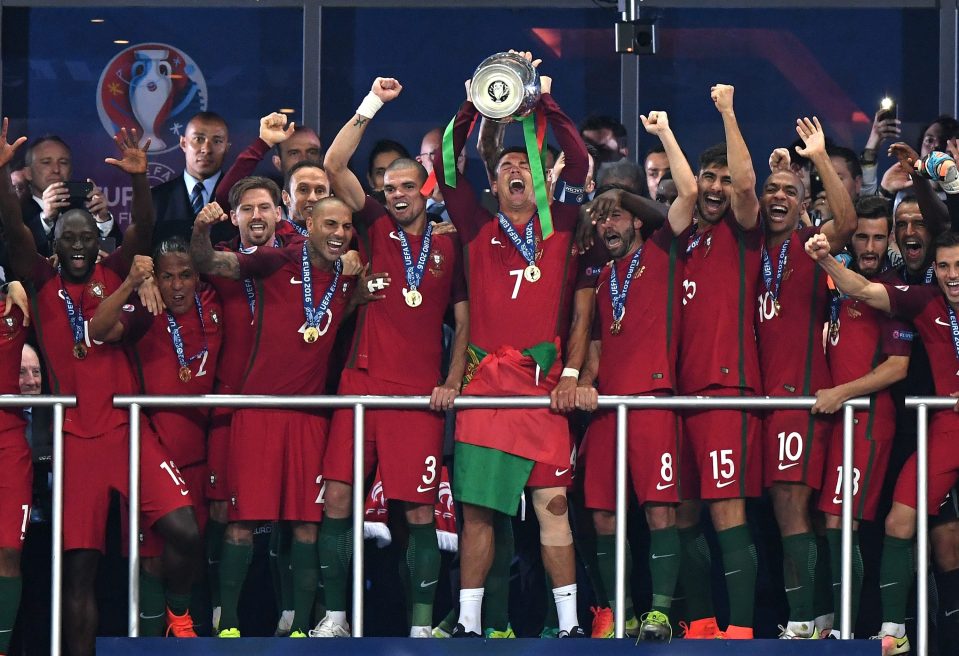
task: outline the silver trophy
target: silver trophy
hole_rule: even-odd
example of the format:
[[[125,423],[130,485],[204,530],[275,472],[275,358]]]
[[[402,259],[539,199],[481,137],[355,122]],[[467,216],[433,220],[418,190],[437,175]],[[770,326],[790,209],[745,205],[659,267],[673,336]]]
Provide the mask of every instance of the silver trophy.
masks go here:
[[[488,119],[503,123],[511,122],[514,117],[524,117],[532,113],[541,94],[539,78],[535,68],[524,57],[515,53],[501,52],[488,57],[475,70],[471,83],[472,102],[479,112]]]

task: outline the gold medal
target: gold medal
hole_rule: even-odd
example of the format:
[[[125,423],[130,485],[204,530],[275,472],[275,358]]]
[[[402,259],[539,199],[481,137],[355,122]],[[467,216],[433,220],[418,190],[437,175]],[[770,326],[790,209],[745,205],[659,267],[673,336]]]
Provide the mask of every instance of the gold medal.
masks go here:
[[[831,340],[835,341],[839,334],[839,322],[830,322],[829,329],[829,336]]]
[[[779,299],[774,299],[773,302],[775,315],[781,315],[781,306],[778,300]]]
[[[616,335],[620,334],[622,327],[621,320],[614,319],[610,327],[610,332],[612,335]]]
[[[81,360],[85,359],[87,353],[87,349],[85,345],[81,343],[75,343],[73,350],[73,354],[76,359]]]
[[[524,269],[524,278],[529,282],[534,283],[540,279],[541,275],[541,271],[539,267],[535,264],[531,264]]]
[[[303,338],[305,342],[310,344],[315,343],[318,339],[320,335],[319,331],[315,326],[310,326],[304,331]]]
[[[422,294],[412,287],[409,291],[405,293],[405,301],[408,306],[413,308],[417,307],[421,305],[423,300]]]
[[[188,366],[185,365],[179,368],[179,378],[184,384],[190,381],[192,377],[192,372]]]

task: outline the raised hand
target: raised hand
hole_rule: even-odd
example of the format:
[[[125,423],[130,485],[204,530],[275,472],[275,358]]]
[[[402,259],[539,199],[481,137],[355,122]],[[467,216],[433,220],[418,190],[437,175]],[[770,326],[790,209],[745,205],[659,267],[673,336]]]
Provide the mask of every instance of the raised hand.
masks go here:
[[[913,182],[910,174],[913,169],[908,163],[895,163],[885,173],[881,179],[880,186],[889,192],[894,194],[912,186]]]
[[[278,112],[274,112],[261,118],[259,125],[259,138],[268,144],[272,147],[288,139],[293,133],[295,129],[295,123],[291,122],[287,126],[288,116]]]
[[[399,81],[393,78],[387,78],[377,77],[374,81],[371,89],[372,93],[378,97],[384,103],[390,102],[399,96],[403,88]]]
[[[715,84],[710,91],[710,96],[716,107],[720,113],[732,112],[733,108],[734,87],[732,85],[720,84]]]
[[[898,142],[891,145],[888,150],[888,154],[896,159],[901,167],[908,172],[912,172],[916,161],[920,160],[920,155],[910,146],[903,142]]]
[[[541,93],[544,94],[551,93],[552,80],[553,79],[549,76],[540,75],[540,83]]]
[[[811,158],[825,153],[825,135],[818,118],[814,116],[811,121],[808,117],[797,119],[796,129],[797,133],[803,141],[805,146],[796,148],[796,152],[806,158]]]
[[[127,278],[133,288],[137,288],[144,282],[153,278],[154,272],[154,264],[151,257],[142,255],[135,255],[128,274]]]
[[[43,192],[41,198],[41,204],[43,215],[49,223],[58,216],[61,210],[67,208],[70,204],[68,191],[64,182],[52,182]]]
[[[88,178],[87,181],[93,185],[92,189],[87,196],[86,205],[87,210],[99,221],[102,222],[109,220],[110,216],[107,212],[107,203],[101,189],[95,184],[93,180]]]
[[[525,59],[530,62],[533,68],[537,68],[541,63],[543,59],[534,59],[532,53],[529,51],[518,51],[510,49],[508,52],[510,53],[519,55]]]
[[[386,298],[384,291],[391,285],[391,276],[386,272],[374,273],[370,273],[368,263],[359,277],[354,298],[359,304],[364,304],[373,300],[382,300]]]
[[[830,256],[830,246],[828,238],[824,235],[820,233],[812,236],[805,244],[805,250],[811,259],[818,262]]]
[[[878,109],[875,115],[873,124],[871,129],[870,142],[875,140],[876,147],[887,140],[898,139],[901,135],[901,120],[891,117],[880,119],[880,115],[886,111],[882,109]]]
[[[614,188],[606,191],[594,198],[587,210],[593,225],[605,219],[612,209],[620,204],[622,196],[622,190]]]
[[[126,128],[121,128],[120,132],[116,135],[114,139],[121,153],[121,159],[105,158],[105,163],[115,166],[131,175],[145,174],[147,170],[147,153],[151,142],[148,138],[141,147],[139,143],[139,135],[135,128],[128,131]]]
[[[771,172],[786,171],[791,170],[791,157],[787,148],[780,147],[773,150],[769,159],[769,167]]]
[[[640,117],[644,127],[649,134],[659,136],[670,130],[667,113],[664,111],[651,111],[648,116],[642,114]]]
[[[213,225],[217,223],[228,219],[228,217],[219,204],[214,201],[204,206],[196,217],[194,225],[203,228],[209,229]]]
[[[16,139],[12,144],[7,142],[8,134],[8,129],[9,119],[5,116],[2,121],[2,128],[0,128],[0,167],[7,166],[14,156],[16,152],[23,143],[27,141],[27,137],[23,136]]]
[[[342,274],[346,276],[356,276],[361,274],[365,269],[356,250],[350,250],[343,254],[340,258],[342,265]]]

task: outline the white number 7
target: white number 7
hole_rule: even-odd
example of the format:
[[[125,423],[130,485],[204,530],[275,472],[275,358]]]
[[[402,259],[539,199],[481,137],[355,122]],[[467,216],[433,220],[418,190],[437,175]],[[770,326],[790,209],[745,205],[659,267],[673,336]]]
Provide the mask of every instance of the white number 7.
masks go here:
[[[523,279],[524,269],[517,269],[509,271],[509,275],[515,276],[516,280],[511,297],[511,300],[515,300],[518,296],[518,292]]]

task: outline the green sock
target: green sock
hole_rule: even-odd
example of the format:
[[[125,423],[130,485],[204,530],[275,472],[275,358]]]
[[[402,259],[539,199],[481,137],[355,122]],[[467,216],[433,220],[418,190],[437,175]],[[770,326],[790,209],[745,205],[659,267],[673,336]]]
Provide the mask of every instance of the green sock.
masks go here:
[[[701,529],[698,525],[693,527],[677,529],[681,547],[681,565],[679,569],[679,579],[685,594],[686,616],[689,621],[712,617],[716,614],[713,607],[711,583],[711,556],[708,544]]]
[[[292,547],[293,539],[291,525],[287,522],[280,522],[278,530],[278,548],[276,562],[276,571],[279,588],[278,598],[280,610],[292,610],[295,606],[295,587],[292,557]]]
[[[15,623],[20,602],[22,586],[22,577],[0,577],[0,654],[6,654],[12,635],[12,630]]]
[[[595,591],[598,605],[611,607],[615,613],[615,535],[604,535],[596,534],[596,553],[597,567],[603,590]],[[632,555],[628,539],[625,543],[625,563],[626,567],[625,576],[626,583],[625,606],[626,619],[634,618],[635,613],[631,596]],[[601,591],[604,596],[599,597]]]
[[[552,591],[555,586],[548,572],[544,575],[545,583],[546,609],[544,620],[544,628],[559,628],[558,612],[556,608],[556,602],[554,597]]]
[[[814,617],[819,617],[834,612],[832,594],[832,572],[831,559],[826,555],[831,553],[827,537],[817,534],[816,542],[817,548],[817,559],[814,582],[814,590],[813,613]]]
[[[163,585],[161,580],[141,569],[139,579],[139,592],[140,610],[139,633],[141,637],[158,637],[163,635],[166,627],[165,608],[165,601]]]
[[[310,615],[314,601],[319,577],[319,568],[318,555],[315,543],[309,543],[293,540],[290,551],[293,573],[292,579],[294,583],[292,592],[293,602],[294,618],[291,631],[300,631],[305,633],[310,627]]]
[[[456,607],[454,606],[437,626],[439,628],[448,633],[452,633],[453,629],[454,629],[458,619],[458,613]]]
[[[253,544],[236,544],[224,540],[221,554],[220,571],[220,586],[221,616],[219,626],[220,630],[239,628],[238,611],[238,604],[244,581],[252,558],[253,550]]]
[[[334,611],[347,611],[347,594],[349,583],[349,564],[351,559],[353,534],[351,517],[338,519],[325,517],[321,525],[317,546],[327,608]]]
[[[788,620],[798,622],[808,622],[814,618],[813,605],[815,594],[814,579],[817,557],[817,547],[815,536],[812,532],[782,537],[782,544],[784,557],[783,570],[785,590],[790,609]]]
[[[834,627],[838,630],[841,626],[841,547],[842,531],[838,529],[826,529],[826,536],[828,543],[831,563],[832,585],[832,599],[835,616],[834,621]],[[852,570],[852,604],[851,608],[852,624],[854,630],[858,613],[863,585],[864,569],[858,531],[853,531]]]
[[[510,570],[515,551],[511,517],[498,512],[494,512],[493,524],[494,534],[494,557],[489,571],[484,582],[484,595],[482,605],[483,628],[490,628],[500,631],[506,630],[509,623],[508,611],[510,586]],[[547,590],[550,600],[552,600],[551,590]],[[552,601],[546,606],[553,607]]]
[[[730,609],[730,625],[752,628],[754,613],[756,579],[758,568],[756,550],[748,526],[744,524],[717,532],[721,550]]]
[[[409,572],[411,593],[410,597],[412,609],[411,622],[412,626],[432,626],[433,612],[433,603],[439,577],[440,565],[440,556],[434,522],[424,524],[408,524],[409,538],[406,561]]]
[[[880,570],[880,593],[882,605],[882,618],[884,622],[905,623],[905,617],[908,597],[914,574],[913,540],[905,540],[886,535],[884,539]]]
[[[211,520],[207,521],[205,540],[208,574],[211,602],[213,606],[220,606],[220,596],[219,569],[222,547],[227,524]]]
[[[322,576],[319,576],[317,580],[317,586],[315,594],[313,610],[313,617],[318,619],[322,618],[326,615],[325,592]]]
[[[681,548],[678,530],[674,526],[650,531],[650,554],[649,561],[652,583],[652,610],[668,614],[671,608],[674,593],[679,573]]]

